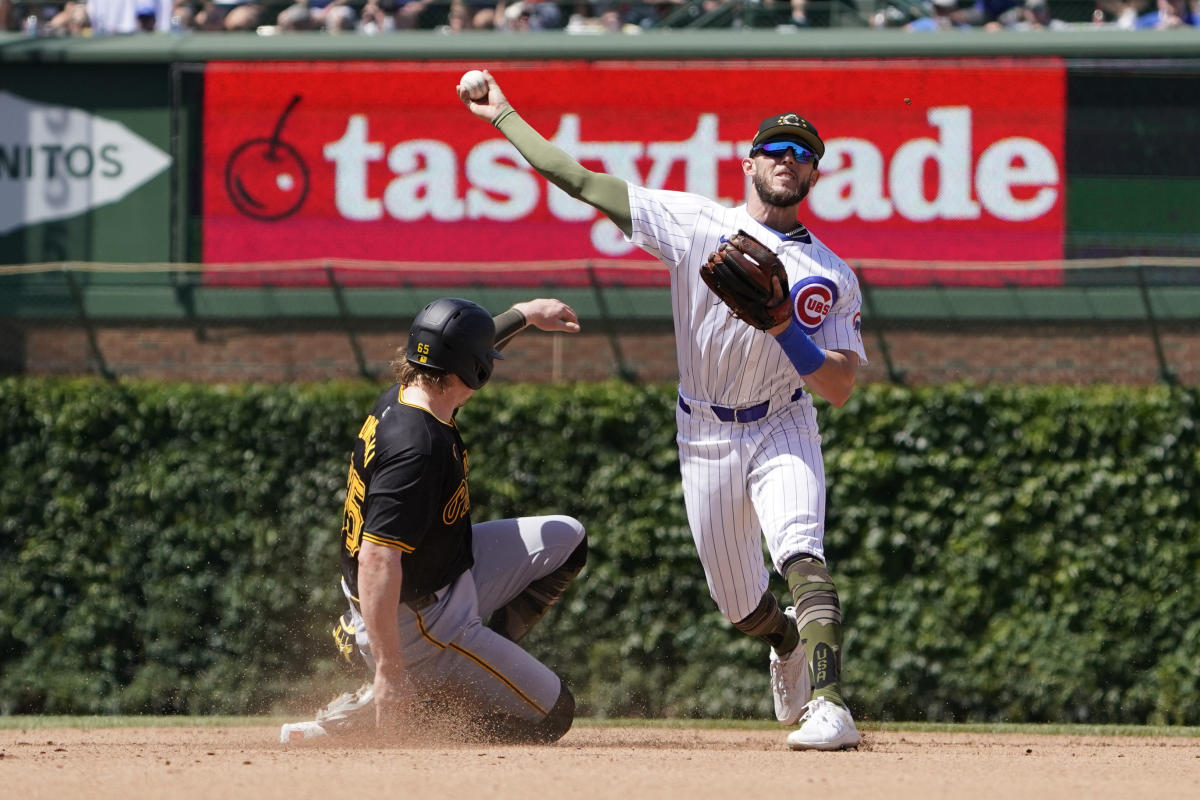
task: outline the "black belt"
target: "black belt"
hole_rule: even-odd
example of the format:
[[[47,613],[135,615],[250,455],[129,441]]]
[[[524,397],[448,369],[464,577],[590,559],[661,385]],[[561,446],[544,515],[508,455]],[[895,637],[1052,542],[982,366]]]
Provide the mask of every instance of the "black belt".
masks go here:
[[[404,602],[415,612],[419,612],[432,605],[438,600],[436,592],[432,592]]]
[[[751,406],[739,408],[732,408],[715,405],[707,405],[721,422],[730,422],[747,423],[756,421],[765,417],[769,409],[770,401],[768,400]],[[688,414],[692,414],[692,408],[679,395],[678,400],[678,407]],[[797,388],[788,402],[793,402],[804,396],[803,388]]]

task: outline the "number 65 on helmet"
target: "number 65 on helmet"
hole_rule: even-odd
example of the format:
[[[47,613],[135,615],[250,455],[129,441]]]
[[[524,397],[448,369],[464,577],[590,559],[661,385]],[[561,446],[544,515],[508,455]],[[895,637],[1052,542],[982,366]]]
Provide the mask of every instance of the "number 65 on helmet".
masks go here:
[[[411,363],[443,370],[457,376],[471,389],[479,389],[491,377],[495,359],[504,357],[494,348],[495,326],[491,313],[476,303],[461,298],[441,298],[428,304],[415,318],[410,330],[405,359]]]

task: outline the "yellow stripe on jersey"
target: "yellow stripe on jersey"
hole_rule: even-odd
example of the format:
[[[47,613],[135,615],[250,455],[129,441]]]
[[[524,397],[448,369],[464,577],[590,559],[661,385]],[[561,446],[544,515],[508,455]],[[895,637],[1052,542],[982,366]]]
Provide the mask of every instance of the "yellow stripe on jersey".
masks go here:
[[[457,428],[453,418],[449,421],[443,420],[439,417],[429,408],[423,405],[405,400],[404,395],[404,387],[402,386],[399,393],[398,400],[403,405],[419,409],[427,413],[440,423],[451,428]]]
[[[549,712],[536,701],[521,690],[518,686],[492,666],[475,654],[452,642],[448,644],[440,642],[431,635],[425,626],[424,620],[420,612],[414,612],[416,617],[420,634],[427,641],[440,649],[449,648],[474,662],[480,667],[494,676],[506,686],[524,702],[540,714],[546,716]]]
[[[364,531],[362,535],[363,540],[368,541],[374,544],[401,550],[404,553],[410,553],[414,552],[414,547],[405,543],[389,539],[386,539]]]

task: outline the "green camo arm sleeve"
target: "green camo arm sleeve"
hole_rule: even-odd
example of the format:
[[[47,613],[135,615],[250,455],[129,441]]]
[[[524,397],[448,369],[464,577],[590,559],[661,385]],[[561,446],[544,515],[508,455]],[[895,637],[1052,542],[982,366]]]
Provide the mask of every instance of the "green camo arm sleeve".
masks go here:
[[[614,176],[589,170],[547,140],[527,123],[510,107],[499,114],[493,123],[517,149],[537,172],[571,196],[592,205],[615,223],[626,236],[632,233],[632,225],[627,182]]]

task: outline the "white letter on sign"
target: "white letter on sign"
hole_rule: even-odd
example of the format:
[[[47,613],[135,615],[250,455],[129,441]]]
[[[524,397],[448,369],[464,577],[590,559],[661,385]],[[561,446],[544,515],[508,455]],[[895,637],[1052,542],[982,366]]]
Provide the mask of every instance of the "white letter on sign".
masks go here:
[[[884,167],[882,155],[870,141],[854,138],[835,139],[829,143],[821,167],[832,171],[823,176],[813,189],[811,203],[814,214],[826,220],[840,221],[855,216],[867,221],[883,220],[892,216],[893,210],[891,202],[884,197],[883,177]]]
[[[474,219],[483,218],[495,220],[510,221],[520,219],[533,211],[539,199],[539,189],[535,174],[527,167],[520,166],[525,163],[514,146],[504,139],[493,139],[481,143],[472,148],[466,160],[465,169],[467,179],[471,186],[466,193],[467,217]]]
[[[378,199],[372,199],[367,196],[367,162],[379,160],[383,155],[383,146],[379,142],[367,142],[368,121],[365,115],[355,114],[350,117],[345,133],[340,140],[326,144],[323,149],[324,158],[335,163],[335,204],[340,214],[346,219],[366,221],[380,219],[383,213],[382,205]]]
[[[389,214],[399,220],[410,221],[419,219],[426,215],[440,221],[454,221],[464,218],[464,203],[457,195],[457,159],[453,150],[445,143],[437,140],[411,140],[394,146],[388,154],[388,166],[398,177],[390,181],[384,192],[384,202]],[[425,169],[417,169],[423,156]]]
[[[890,194],[898,212],[906,218],[915,221],[926,221],[934,219],[977,219],[981,213],[979,204],[971,199],[972,172],[971,141],[971,109],[966,107],[929,108],[927,121],[939,129],[939,139],[914,139],[902,145],[893,158],[889,172]],[[937,166],[936,194],[932,201],[926,198],[924,174],[926,161],[933,159]]]
[[[998,141],[988,147],[981,155],[976,176],[976,191],[980,200],[988,211],[1000,219],[1018,221],[1033,219],[1047,212],[1057,202],[1059,173],[1053,154],[1039,142],[1025,137],[1013,137]],[[1041,186],[1029,200],[1019,200],[1013,196],[1012,186]]]
[[[702,114],[698,119],[696,128],[691,137],[684,141],[656,142],[649,144],[647,151],[653,162],[646,180],[647,188],[663,188],[675,162],[682,159],[685,164],[685,191],[717,199],[718,162],[733,157],[733,143],[720,140],[718,134],[718,117],[714,114]]]

